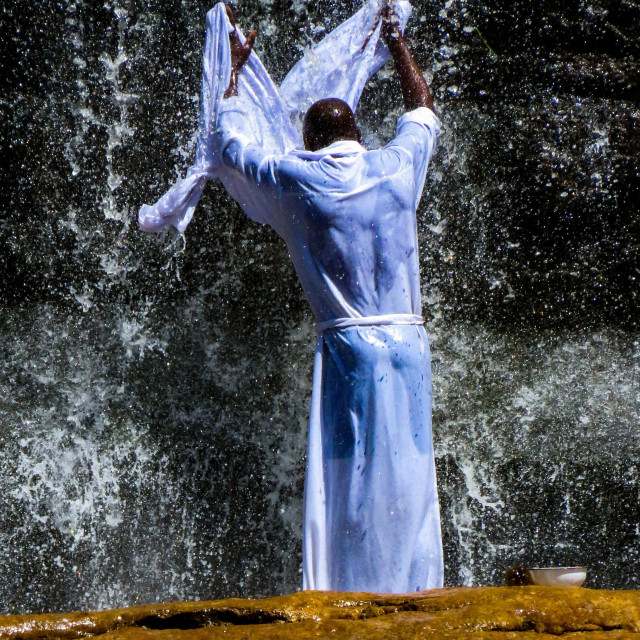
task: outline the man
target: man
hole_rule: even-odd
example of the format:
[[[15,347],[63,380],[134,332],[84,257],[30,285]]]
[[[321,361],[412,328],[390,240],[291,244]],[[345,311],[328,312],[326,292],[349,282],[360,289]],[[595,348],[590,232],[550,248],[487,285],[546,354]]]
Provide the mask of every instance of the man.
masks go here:
[[[431,93],[401,34],[396,17],[388,4],[383,13],[382,36],[394,59],[407,111],[399,120],[396,138],[381,150],[367,151],[362,147],[354,116],[346,102],[330,98],[313,104],[304,118],[303,133],[305,148],[283,156],[269,155],[252,140],[251,120],[237,95],[237,79],[256,39],[253,31],[242,45],[235,31],[230,32],[232,75],[218,117],[217,137],[224,164],[254,183],[269,204],[269,214],[262,221],[271,225],[287,243],[296,271],[318,323],[319,341],[316,353],[308,448],[303,541],[304,588],[388,592],[398,593],[442,586],[442,549],[431,430],[431,380],[428,341],[422,324],[418,250],[415,213],[439,130]]]

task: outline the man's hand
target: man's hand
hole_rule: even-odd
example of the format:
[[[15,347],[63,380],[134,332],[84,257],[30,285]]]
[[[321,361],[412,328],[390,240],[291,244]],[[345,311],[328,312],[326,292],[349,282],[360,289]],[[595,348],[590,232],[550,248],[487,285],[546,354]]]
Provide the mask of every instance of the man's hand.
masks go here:
[[[433,110],[433,99],[429,88],[400,31],[398,16],[392,6],[393,0],[387,0],[381,14],[382,22],[381,35],[393,58],[402,88],[404,104],[407,110],[412,110],[423,106]]]
[[[232,9],[227,5],[225,5],[228,17],[233,29],[229,36],[231,55],[231,74],[230,83],[223,97],[226,98],[233,96],[237,96],[238,92],[237,81],[238,83],[238,74],[248,59],[253,47],[257,34],[256,30],[251,31],[247,37],[244,45],[242,44],[238,35],[235,29],[235,21]]]

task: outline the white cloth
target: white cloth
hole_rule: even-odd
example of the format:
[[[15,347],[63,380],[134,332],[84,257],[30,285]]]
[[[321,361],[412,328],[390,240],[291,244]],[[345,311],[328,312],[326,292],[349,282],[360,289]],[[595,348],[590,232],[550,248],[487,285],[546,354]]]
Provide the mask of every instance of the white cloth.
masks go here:
[[[196,163],[187,176],[153,206],[141,208],[139,220],[142,230],[157,230],[170,223],[182,231],[186,227],[207,178],[217,176],[252,219],[271,225],[287,243],[297,274],[319,324],[328,323],[317,339],[308,444],[303,535],[303,588],[391,592],[404,592],[441,586],[443,567],[438,504],[431,434],[431,382],[429,349],[425,329],[410,318],[420,317],[420,281],[415,213],[440,126],[437,117],[426,107],[400,117],[395,140],[382,149],[368,152],[356,141],[341,141],[315,152],[300,150],[300,117],[314,100],[326,97],[344,98],[354,110],[366,80],[385,62],[388,53],[379,40],[379,13],[383,0],[373,0],[299,61],[277,92],[254,52],[239,77],[239,97],[220,100],[229,80],[228,21],[220,4],[208,14],[203,87],[203,111]],[[364,318],[405,315],[407,323],[358,326]],[[409,14],[409,3],[398,0],[395,5],[404,27]]]

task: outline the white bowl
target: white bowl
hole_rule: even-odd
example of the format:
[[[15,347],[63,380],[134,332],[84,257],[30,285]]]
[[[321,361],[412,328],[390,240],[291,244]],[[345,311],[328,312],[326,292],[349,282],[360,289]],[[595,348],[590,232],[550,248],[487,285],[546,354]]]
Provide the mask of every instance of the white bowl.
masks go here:
[[[532,581],[535,585],[544,586],[562,586],[566,587],[573,586],[578,587],[582,585],[586,578],[587,571],[586,567],[548,567],[544,568],[529,568],[528,571]]]

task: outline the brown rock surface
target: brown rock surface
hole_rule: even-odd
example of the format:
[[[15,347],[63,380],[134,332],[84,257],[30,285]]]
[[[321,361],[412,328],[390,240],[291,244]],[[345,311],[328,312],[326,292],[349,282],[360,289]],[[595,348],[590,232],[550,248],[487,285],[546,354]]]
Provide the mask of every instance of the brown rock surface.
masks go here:
[[[233,599],[205,602],[156,604],[99,612],[0,616],[0,638],[26,640],[47,638],[66,639],[88,637],[143,639],[265,639],[350,638],[364,640],[371,638],[395,638],[409,640],[420,638],[437,638],[450,639],[464,637],[515,639],[564,637],[573,639],[626,638],[640,633],[640,592],[591,590],[579,588],[530,587],[449,588],[401,595],[325,592],[301,592],[286,596],[255,600]]]

